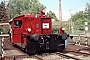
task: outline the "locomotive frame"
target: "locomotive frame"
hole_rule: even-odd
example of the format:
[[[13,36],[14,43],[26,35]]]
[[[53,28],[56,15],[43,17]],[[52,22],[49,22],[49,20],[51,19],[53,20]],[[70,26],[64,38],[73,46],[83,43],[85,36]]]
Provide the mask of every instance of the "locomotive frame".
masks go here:
[[[65,48],[65,41],[68,37],[68,34],[65,33],[61,34],[52,34],[52,24],[51,17],[45,16],[45,14],[42,9],[40,12],[40,15],[27,14],[19,16],[15,18],[11,21],[10,22],[11,27],[10,34],[10,40],[13,44],[17,45],[26,50],[26,52],[31,54],[32,53],[40,52],[45,51],[55,51],[53,50],[59,51],[63,51]]]

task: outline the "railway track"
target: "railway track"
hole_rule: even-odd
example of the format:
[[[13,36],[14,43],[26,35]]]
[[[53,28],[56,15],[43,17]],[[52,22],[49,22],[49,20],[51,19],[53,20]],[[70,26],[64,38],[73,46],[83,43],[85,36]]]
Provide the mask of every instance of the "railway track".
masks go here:
[[[58,54],[63,55],[64,55],[68,57],[70,56],[70,58],[77,60],[89,60],[90,58],[90,52],[87,50],[81,50],[79,51],[68,51],[68,53],[63,53],[65,54],[61,53]]]
[[[18,47],[12,46],[12,45],[9,41],[5,40],[7,41],[4,41],[4,50],[6,54],[3,55],[5,56],[4,59],[7,60],[21,60],[25,58],[30,58],[28,54],[17,48]]]
[[[53,53],[41,55],[42,56],[38,55],[34,56],[38,58],[41,60],[54,60],[52,59],[57,60],[64,59],[65,60],[65,59],[78,60],[90,60],[90,48],[83,48],[81,49],[72,51],[60,52]]]
[[[40,54],[31,56],[28,55],[26,55],[20,56],[22,55],[16,56],[10,56],[12,57],[9,56],[5,57],[5,60],[27,60],[25,59],[30,60],[30,59],[33,60],[53,60],[54,58],[54,60],[67,59],[78,60],[82,60],[87,59],[85,58],[89,56],[88,55],[84,55],[87,53],[84,54],[83,52],[83,55],[80,53],[77,54],[77,52],[74,52],[64,53],[59,52],[57,53],[43,54],[45,53],[38,55]],[[88,57],[88,59],[89,59],[89,58]]]
[[[67,59],[78,60],[82,60],[86,58],[86,57],[90,56],[90,54],[86,52],[86,54],[84,51],[84,53],[81,51],[68,51],[67,53],[63,52],[65,53],[58,52],[52,53],[48,54],[50,53],[37,54],[29,56],[29,55],[25,53],[27,52],[23,52],[23,51],[16,48],[18,50],[23,54],[25,55],[19,55],[9,56],[11,55],[5,56],[5,60],[54,60],[52,59],[56,60],[65,59],[63,60]],[[82,56],[82,59],[81,58]]]
[[[65,60],[65,59],[68,59],[68,60],[71,59],[71,60],[85,60],[86,59],[88,60],[90,59],[90,53],[89,53],[90,51],[89,51],[90,49],[81,49],[81,50],[77,50],[77,51],[68,51],[67,53],[66,52],[62,52],[62,53],[61,52],[55,52],[55,53],[43,53],[43,54],[28,55],[27,53],[17,48],[10,45],[10,42],[9,41],[5,41],[4,49],[5,49],[5,51],[7,51],[7,55],[5,56],[4,60]],[[13,55],[13,51],[14,51],[14,53],[17,53]],[[18,54],[21,54],[21,55],[18,55]],[[15,51],[15,50],[17,50]],[[17,51],[19,51],[17,52]],[[8,46],[8,47],[7,46]],[[19,52],[19,53],[18,53]]]
[[[63,58],[76,60],[80,60],[80,59],[75,57],[74,55],[66,53],[67,54],[63,53],[58,53],[56,54],[63,57]]]

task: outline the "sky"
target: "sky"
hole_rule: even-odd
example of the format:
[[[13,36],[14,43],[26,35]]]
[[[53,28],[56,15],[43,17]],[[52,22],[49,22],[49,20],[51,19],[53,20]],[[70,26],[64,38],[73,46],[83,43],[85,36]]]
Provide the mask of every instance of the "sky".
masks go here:
[[[68,20],[70,17],[70,8],[71,10],[71,14],[75,14],[75,12],[82,11],[84,11],[87,1],[89,4],[89,0],[61,0],[62,12],[62,21],[68,21]],[[51,11],[55,12],[56,15],[59,20],[59,0],[39,0],[40,2],[41,3],[47,7],[46,11],[47,9],[47,11],[51,10]]]
[[[71,14],[75,14],[75,12],[82,11],[84,11],[85,7],[87,2],[89,2],[89,0],[61,0],[62,12],[62,21],[67,21],[70,17],[70,8],[71,10]],[[47,12],[51,10],[52,11],[56,14],[56,15],[59,20],[59,0],[39,0],[41,4],[42,4],[48,8],[46,10]],[[2,1],[4,0],[0,0],[0,2]]]

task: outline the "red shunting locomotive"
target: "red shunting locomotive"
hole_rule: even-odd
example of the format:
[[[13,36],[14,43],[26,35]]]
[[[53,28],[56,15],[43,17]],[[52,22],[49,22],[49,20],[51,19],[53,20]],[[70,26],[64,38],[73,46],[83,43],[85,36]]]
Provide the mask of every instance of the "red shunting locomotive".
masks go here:
[[[32,14],[27,14],[19,16],[15,18],[11,21],[10,22],[11,28],[10,33],[11,31],[10,36],[10,40],[13,44],[17,45],[26,50],[27,53],[33,53],[45,51],[52,51],[54,50],[59,51],[63,51],[65,48],[65,41],[68,37],[68,34],[65,33],[61,34],[53,34],[52,31],[52,22],[51,17],[45,16],[45,11],[44,13],[42,9],[40,12],[40,15],[34,14],[36,15]]]

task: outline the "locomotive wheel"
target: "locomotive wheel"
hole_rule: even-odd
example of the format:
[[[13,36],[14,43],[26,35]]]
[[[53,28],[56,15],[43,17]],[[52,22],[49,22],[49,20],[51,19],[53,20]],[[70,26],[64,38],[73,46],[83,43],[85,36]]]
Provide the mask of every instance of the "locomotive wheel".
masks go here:
[[[31,38],[36,41],[38,41],[40,36],[37,34],[33,34],[35,35],[31,35]]]
[[[66,40],[68,36],[67,35],[66,33],[65,33],[61,35],[62,39],[62,40]]]

